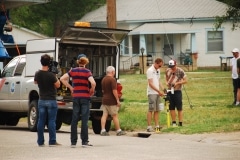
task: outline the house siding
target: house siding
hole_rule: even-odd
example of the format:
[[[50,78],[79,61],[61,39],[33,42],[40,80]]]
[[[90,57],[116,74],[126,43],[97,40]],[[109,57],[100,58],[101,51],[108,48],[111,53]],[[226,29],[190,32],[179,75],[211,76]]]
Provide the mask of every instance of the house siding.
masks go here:
[[[13,36],[15,43],[20,44],[26,44],[26,42],[30,39],[36,39],[43,38],[47,38],[47,36],[45,36],[36,32],[29,30],[28,29],[17,26],[13,26],[13,28],[12,32],[9,32],[8,34]]]

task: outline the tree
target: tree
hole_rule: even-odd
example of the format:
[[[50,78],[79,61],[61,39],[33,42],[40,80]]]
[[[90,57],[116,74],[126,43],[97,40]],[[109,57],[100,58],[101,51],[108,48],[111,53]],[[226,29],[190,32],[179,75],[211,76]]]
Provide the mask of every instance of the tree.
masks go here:
[[[215,20],[215,24],[214,24],[216,29],[222,28],[221,27],[221,25],[226,22],[229,21],[232,23],[232,30],[235,30],[240,27],[239,25],[240,19],[240,1],[238,0],[217,0],[219,1],[227,4],[228,6],[228,8],[225,15],[221,16],[217,16]]]
[[[11,10],[10,15],[11,20],[13,23],[18,25],[49,36],[60,36],[61,34],[68,22],[75,21],[79,19],[88,12],[89,12],[95,9],[101,5],[105,4],[105,0],[51,0],[51,2],[45,4],[41,4],[29,6],[26,6]]]

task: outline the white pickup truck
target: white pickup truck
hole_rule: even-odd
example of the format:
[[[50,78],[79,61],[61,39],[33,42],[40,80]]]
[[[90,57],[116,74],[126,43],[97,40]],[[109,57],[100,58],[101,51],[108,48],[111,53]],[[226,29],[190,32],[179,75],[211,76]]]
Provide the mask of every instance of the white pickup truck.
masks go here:
[[[129,31],[127,30],[75,26],[76,23],[69,24],[61,38],[37,39],[29,40],[26,45],[26,54],[15,57],[5,66],[0,76],[0,125],[10,125],[14,126],[18,124],[20,118],[27,117],[28,123],[28,127],[30,131],[37,131],[38,111],[38,106],[39,93],[38,86],[32,82],[35,72],[41,68],[40,59],[41,55],[48,53],[57,63],[55,63],[58,71],[58,76],[59,78],[70,69],[76,66],[76,58],[80,52],[86,54],[90,62],[87,66],[92,72],[97,85],[95,94],[91,99],[90,120],[92,120],[92,127],[95,134],[99,134],[101,129],[100,120],[102,113],[100,109],[102,96],[101,87],[101,81],[105,73],[106,67],[110,65],[115,66],[116,70],[116,81],[119,75],[118,71],[119,63],[119,44],[125,37]],[[56,123],[56,129],[60,129],[62,123],[71,124],[72,104],[72,98],[68,89],[63,84],[57,92],[58,108],[59,106]],[[111,125],[111,119],[108,119],[106,129],[109,130]],[[122,86],[118,83],[119,94],[121,94]]]

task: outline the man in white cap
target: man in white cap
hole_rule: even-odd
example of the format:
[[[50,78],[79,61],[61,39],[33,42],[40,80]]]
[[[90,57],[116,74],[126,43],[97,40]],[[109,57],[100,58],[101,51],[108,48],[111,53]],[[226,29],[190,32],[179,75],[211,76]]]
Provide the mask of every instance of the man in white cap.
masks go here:
[[[186,75],[184,71],[181,68],[177,67],[177,64],[175,60],[170,60],[169,63],[169,67],[166,71],[165,76],[166,80],[166,84],[168,88],[169,89],[174,88],[174,93],[173,95],[170,91],[168,94],[169,94],[170,102],[169,108],[172,120],[172,125],[173,127],[177,126],[176,119],[176,114],[175,110],[176,108],[178,112],[179,126],[182,126],[183,124],[183,120],[182,95],[182,91],[183,84],[187,83]]]
[[[234,48],[232,51],[233,57],[230,62],[232,74],[231,77],[232,75],[232,80],[233,88],[234,98],[233,105],[235,105],[237,101],[237,97],[238,83],[238,79],[237,64],[237,60],[239,57],[239,50],[238,48]]]

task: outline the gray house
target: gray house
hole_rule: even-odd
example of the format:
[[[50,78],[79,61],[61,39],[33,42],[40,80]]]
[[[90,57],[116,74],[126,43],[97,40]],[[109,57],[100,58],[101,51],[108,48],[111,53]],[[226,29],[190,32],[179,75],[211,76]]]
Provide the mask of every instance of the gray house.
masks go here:
[[[223,25],[219,30],[215,31],[214,26],[215,17],[220,16],[225,14],[227,8],[226,4],[213,0],[116,0],[117,16],[117,28],[131,30],[127,37],[123,42],[120,49],[121,59],[121,69],[127,68],[131,65],[138,62],[141,55],[140,47],[145,49],[143,55],[145,57],[144,62],[146,65],[150,65],[150,61],[148,64],[148,57],[156,58],[157,57],[162,57],[166,63],[171,59],[176,59],[178,64],[183,64],[186,62],[186,58],[191,57],[190,61],[193,61],[193,65],[196,67],[216,67],[222,65],[222,63],[229,65],[229,59],[232,55],[231,50],[236,47],[240,48],[239,37],[240,33],[240,29],[232,31],[232,25],[230,22]],[[107,27],[106,15],[107,13],[106,4],[98,9],[91,12],[82,17],[81,21],[86,21],[91,22],[92,26],[103,27]]]

